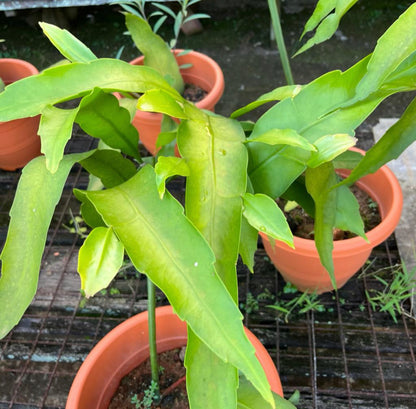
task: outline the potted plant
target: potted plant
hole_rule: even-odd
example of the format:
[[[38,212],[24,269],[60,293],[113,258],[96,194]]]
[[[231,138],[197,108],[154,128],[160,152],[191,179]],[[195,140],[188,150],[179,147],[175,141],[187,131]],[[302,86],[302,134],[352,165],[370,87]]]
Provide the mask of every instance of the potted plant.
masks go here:
[[[0,168],[6,170],[11,171],[22,167],[32,159],[40,154],[40,140],[37,131],[39,124],[39,115],[31,118],[22,118],[17,120],[0,122]],[[2,58],[0,61],[0,85],[6,85],[28,76],[37,74],[38,70],[31,64],[23,60],[12,58]]]
[[[85,191],[77,190],[73,193],[81,202],[82,217],[92,229],[80,249],[78,267],[83,291],[89,297],[106,286],[117,273],[126,254],[136,268],[164,292],[178,317],[187,323],[187,350],[186,359],[188,396],[192,407],[237,408],[238,371],[248,380],[240,382],[239,394],[249,407],[294,407],[272,392],[270,384],[244,329],[238,307],[236,263],[240,247],[241,225],[249,222],[256,228],[266,229],[269,235],[291,243],[292,237],[284,219],[270,222],[261,214],[281,216],[276,203],[266,196],[247,193],[247,171],[248,155],[243,131],[238,122],[200,109],[185,99],[154,69],[144,66],[137,66],[115,59],[99,59],[84,45],[67,32],[51,25],[41,23],[42,29],[70,63],[46,69],[41,74],[10,84],[0,96],[0,121],[41,114],[40,129],[44,155],[33,160],[23,169],[12,208],[8,235],[1,256],[0,305],[3,312],[0,319],[0,336],[4,337],[19,320],[35,294],[40,263],[50,221],[71,167],[78,162],[95,178],[101,182],[103,189],[95,187]],[[114,92],[143,94],[139,100],[139,109],[158,112],[182,120],[176,132],[181,158],[161,155],[149,161],[139,155],[137,130],[130,122],[129,112],[119,104]],[[101,139],[96,150],[64,155],[65,144],[71,136],[74,121],[89,135]],[[183,207],[165,187],[166,180],[177,175],[186,176],[186,201]],[[56,104],[73,99],[76,106],[68,109]],[[149,293],[154,292],[154,286],[149,284]]]
[[[214,111],[216,104],[222,96],[224,88],[224,78],[220,66],[210,57],[202,53],[191,50],[177,49],[178,38],[182,27],[196,19],[209,18],[208,14],[190,14],[189,6],[201,1],[179,0],[180,9],[177,14],[161,2],[150,2],[157,9],[147,17],[146,10],[147,0],[138,0],[131,2],[116,2],[127,11],[126,18],[126,24],[134,43],[143,55],[134,59],[130,63],[136,65],[147,65],[159,71],[179,93],[189,95],[189,99],[196,104],[199,108]],[[139,132],[140,140],[147,150],[154,156],[161,147],[171,142],[172,132],[176,125],[170,121],[162,122],[163,115],[136,110],[133,119],[133,124]],[[157,33],[162,25],[168,17],[174,20],[174,37],[167,43]],[[152,29],[149,21],[156,16],[157,20]],[[165,136],[158,141],[158,137],[162,130]]]
[[[372,248],[391,234],[400,217],[402,196],[397,180],[383,165],[399,156],[415,139],[414,100],[408,107],[397,124],[388,130],[381,140],[365,154],[348,150],[355,144],[354,131],[383,100],[394,93],[414,91],[413,72],[415,65],[415,47],[416,31],[412,23],[416,15],[416,5],[412,4],[379,39],[373,53],[343,72],[331,71],[303,86],[290,85],[290,67],[286,61],[288,85],[277,89],[231,115],[237,117],[265,102],[281,100],[250,126],[250,134],[247,140],[250,154],[249,175],[254,191],[267,194],[274,198],[281,197],[297,202],[315,219],[313,240],[294,238],[295,250],[266,238],[265,234],[261,233],[266,250],[284,277],[301,289],[320,292],[339,288],[364,264]],[[348,7],[334,9],[333,2],[321,0],[305,28],[305,32],[318,27],[316,34],[301,50],[327,38],[335,31],[340,18],[356,1],[348,2]],[[347,188],[356,182],[361,185],[379,205],[383,222],[373,231],[365,233],[355,198]],[[333,228],[352,231],[359,237],[333,243]],[[345,267],[348,258],[354,258],[351,270]],[[299,257],[301,248],[305,249],[305,258]],[[356,249],[349,255],[347,250],[351,246]],[[348,169],[351,173],[340,172],[339,169]],[[363,254],[358,259],[357,250]],[[271,11],[274,2],[269,1]],[[274,22],[280,21],[275,15]]]

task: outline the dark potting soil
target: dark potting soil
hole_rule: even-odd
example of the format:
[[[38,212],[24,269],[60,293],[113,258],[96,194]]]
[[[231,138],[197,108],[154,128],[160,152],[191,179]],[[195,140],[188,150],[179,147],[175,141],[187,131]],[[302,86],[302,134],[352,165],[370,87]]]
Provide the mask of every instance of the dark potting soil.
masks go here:
[[[185,373],[181,349],[176,349],[159,354],[159,364],[161,368],[160,379],[160,391],[162,398],[159,404],[153,404],[149,406],[144,405],[146,399],[145,392],[150,390],[151,378],[151,372],[150,361],[147,360],[133,370],[122,379],[119,386],[110,403],[109,409],[134,409],[138,408],[159,409],[189,409],[189,407],[186,390]],[[137,403],[132,403],[132,399]]]
[[[185,88],[183,93],[183,97],[187,100],[191,102],[196,103],[202,100],[207,94],[207,92],[201,88],[193,84],[185,84]]]
[[[365,232],[369,231],[378,225],[381,221],[381,217],[379,212],[377,203],[365,192],[354,185],[350,188],[357,199],[360,207],[360,213],[364,223],[364,228]],[[307,214],[300,206],[298,206],[285,214],[292,232],[295,236],[307,239],[314,239],[314,219]],[[351,238],[355,236],[355,234],[348,231],[344,231],[339,229],[334,229],[333,236],[334,240],[341,240]],[[279,206],[283,209],[285,202],[280,200],[278,202]]]

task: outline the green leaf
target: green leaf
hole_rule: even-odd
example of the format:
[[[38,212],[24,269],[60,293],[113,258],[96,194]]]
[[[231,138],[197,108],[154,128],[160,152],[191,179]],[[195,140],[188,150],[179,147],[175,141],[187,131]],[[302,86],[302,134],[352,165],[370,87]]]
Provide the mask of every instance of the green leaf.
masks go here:
[[[145,111],[157,112],[169,115],[169,116],[183,119],[188,117],[187,116],[184,110],[184,105],[180,99],[174,98],[171,94],[167,93],[162,90],[151,90],[140,97],[137,105],[138,109]]]
[[[358,85],[357,90],[357,98],[361,99],[366,97],[376,89],[380,87],[393,71],[404,61],[416,51],[416,28],[414,23],[416,19],[416,3],[413,3],[389,28],[379,39],[367,67],[367,73]]]
[[[76,198],[81,202],[80,212],[82,217],[86,224],[92,228],[94,228],[102,226],[106,226],[101,216],[97,211],[92,203],[88,198],[85,191],[74,189],[73,193]]]
[[[367,240],[364,230],[364,224],[360,214],[359,203],[354,195],[347,186],[341,186],[336,189],[337,191],[336,216],[334,224],[339,229],[352,232],[362,237]]]
[[[270,388],[264,373],[254,354],[254,349],[245,335],[240,313],[234,301],[218,276],[214,268],[215,257],[207,242],[189,220],[184,216],[182,207],[167,191],[162,200],[157,190],[156,175],[151,166],[145,166],[132,178],[123,184],[111,189],[99,192],[87,192],[88,196],[102,216],[108,226],[112,226],[116,234],[125,247],[126,251],[137,270],[147,275],[164,293],[180,318],[186,321],[198,337],[221,359],[240,369],[268,401],[271,401]]]
[[[344,15],[358,0],[320,0],[317,5],[312,15],[306,24],[303,32],[300,39],[302,39],[306,33],[316,29],[316,31],[312,38],[309,39],[306,44],[299,49],[295,54],[295,56],[307,50],[316,44],[321,43],[332,37],[339,25],[341,19]]]
[[[147,22],[139,17],[131,14],[126,14],[126,25],[138,49],[142,52],[145,57],[144,64],[155,69],[166,78],[172,79],[171,85],[181,94],[184,89],[184,83],[175,58],[172,52],[161,37],[153,32],[151,28]]]
[[[349,150],[345,152],[344,152],[340,155],[336,157],[333,161],[335,169],[353,169],[359,163],[362,158],[362,157],[361,153],[355,151]]]
[[[356,144],[357,139],[347,134],[334,134],[332,135],[326,135],[316,140],[314,144],[317,149],[317,152],[312,152],[311,157],[306,164],[310,167],[317,167],[326,162],[332,161],[338,156],[343,153]]]
[[[131,124],[129,112],[124,108],[120,107],[117,99],[114,95],[105,93],[99,89],[95,89],[92,93],[84,97],[81,101],[76,119],[76,121],[86,133],[94,137],[102,139],[107,145],[115,149],[119,149],[124,153],[140,160],[138,145],[139,136],[136,128]]]
[[[333,287],[336,289],[336,285],[334,275],[334,269],[332,257],[333,243],[333,228],[335,224],[337,196],[338,191],[331,188],[337,183],[337,177],[331,162],[327,162],[316,168],[308,168],[306,172],[306,186],[308,191],[313,198],[315,203],[315,222],[314,226],[315,236],[315,242],[320,258],[322,264],[329,273]]]
[[[293,236],[283,213],[273,199],[263,194],[258,194],[254,195],[247,192],[244,196],[244,216],[253,227],[270,237],[284,242],[293,248]]]
[[[33,160],[24,168],[17,188],[15,198],[10,213],[11,218],[5,244],[0,257],[2,264],[0,283],[0,338],[2,338],[17,324],[36,293],[40,265],[49,227],[56,205],[59,200],[69,172],[74,163],[86,157],[92,153],[68,155],[62,160],[57,171],[53,174],[46,169],[45,157],[41,156]]]
[[[240,377],[237,400],[237,409],[262,409],[271,408],[271,406],[265,404],[265,402],[250,382],[247,381],[244,377]],[[283,398],[279,394],[273,393],[274,400],[276,409],[296,409],[294,405],[289,401]]]
[[[254,228],[250,225],[245,217],[243,217],[241,225],[241,235],[240,239],[239,252],[241,256],[243,263],[249,268],[250,272],[254,273],[254,255],[257,250],[258,240],[258,230]]]
[[[205,115],[204,120],[183,121],[178,130],[178,145],[181,155],[187,162],[191,173],[187,177],[186,200],[186,214],[203,235],[213,250],[216,258],[215,269],[237,305],[238,300],[236,265],[238,256],[242,207],[241,195],[245,192],[246,186],[247,152],[244,145],[244,134],[238,122],[217,116]],[[193,337],[188,345],[191,350],[203,354],[204,369],[199,360],[185,361],[190,374],[199,374],[204,371],[204,379],[194,377],[193,386],[199,392],[210,385],[209,390],[213,390],[214,407],[229,408],[235,406],[235,397],[238,378],[235,369],[232,365],[223,363],[217,366],[218,360],[210,350]],[[207,401],[199,400],[199,407],[203,408]],[[191,344],[195,339],[196,345]],[[221,402],[222,406],[215,406]]]
[[[189,176],[189,168],[186,162],[183,158],[171,157],[165,157],[161,156],[155,166],[156,178],[160,197],[163,198],[165,191],[165,183],[168,178],[179,175],[182,176]]]
[[[375,171],[382,166],[391,160],[396,159],[400,156],[402,152],[416,140],[416,124],[414,120],[416,113],[416,99],[414,99],[403,114],[399,121],[394,124],[373,147],[368,150],[357,166],[353,169],[351,173],[342,183],[350,185],[364,176]]]
[[[237,121],[224,118],[217,116],[207,115],[204,121],[182,121],[178,131],[178,147],[181,155],[186,161],[191,172],[187,178],[186,197],[186,215],[203,235],[214,251],[216,259],[216,269],[228,290],[237,302],[237,287],[235,267],[238,256],[240,228],[242,211],[242,196],[246,190],[247,160],[247,153],[244,143],[244,134]]]
[[[88,172],[97,177],[98,177],[106,188],[110,188],[118,185],[124,182],[136,174],[137,170],[134,164],[130,160],[125,158],[117,151],[105,149],[103,150],[99,149],[92,155],[80,163]]]
[[[188,340],[185,358],[185,366],[187,369],[187,390],[193,392],[188,394],[190,406],[194,409],[204,409],[208,408],[223,409],[235,408],[237,403],[236,391],[238,386],[238,372],[234,367],[223,361],[210,350],[194,333],[188,326]],[[216,382],[211,381],[216,379]]]
[[[110,283],[122,266],[124,254],[124,247],[114,234],[112,228],[101,227],[97,227],[90,233],[79,250],[78,263],[78,270],[81,280],[81,289],[84,291],[87,298],[94,295],[103,289],[107,288]]]
[[[82,62],[86,63],[93,60],[97,59],[93,52],[84,44],[69,32],[54,25],[44,22],[39,22],[39,24],[45,34],[56,48],[57,48],[64,57],[73,62]]]
[[[51,173],[55,173],[57,171],[59,164],[63,157],[66,144],[72,135],[73,123],[78,111],[78,108],[67,110],[56,108],[52,106],[47,106],[42,112],[39,130],[39,134],[41,138],[42,153],[44,153],[46,158],[46,164],[47,168]]]
[[[302,86],[300,85],[287,85],[275,89],[261,96],[255,101],[235,111],[231,114],[231,118],[236,118],[245,114],[267,103],[275,101],[283,100],[287,98],[292,98],[301,90]]]
[[[271,145],[285,145],[294,146],[307,151],[316,151],[317,149],[314,145],[310,143],[293,129],[272,129],[262,134],[251,137],[247,139],[247,142],[256,142],[263,143]]]
[[[132,92],[143,93],[153,88],[162,89],[177,96],[176,91],[154,70],[148,67],[136,66],[120,60],[110,59],[100,59],[85,63],[73,63],[50,68],[37,75],[30,76],[10,84],[0,96],[0,121],[5,121],[38,115],[48,106],[89,94],[96,88],[100,88],[104,91]]]

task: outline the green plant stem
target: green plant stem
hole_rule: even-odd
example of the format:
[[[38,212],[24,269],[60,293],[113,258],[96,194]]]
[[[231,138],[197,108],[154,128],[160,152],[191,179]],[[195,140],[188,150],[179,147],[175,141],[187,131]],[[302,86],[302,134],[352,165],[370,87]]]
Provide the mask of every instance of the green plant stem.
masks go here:
[[[148,305],[148,322],[149,344],[149,354],[151,366],[151,370],[152,380],[157,386],[155,392],[155,401],[160,401],[159,378],[159,368],[157,352],[156,339],[156,325],[155,316],[156,300],[155,291],[156,287],[150,279],[147,279]]]
[[[272,24],[276,41],[285,77],[288,85],[294,85],[294,81],[293,77],[286,47],[281,26],[280,22],[280,18],[276,3],[276,0],[268,0],[268,4],[272,22]]]

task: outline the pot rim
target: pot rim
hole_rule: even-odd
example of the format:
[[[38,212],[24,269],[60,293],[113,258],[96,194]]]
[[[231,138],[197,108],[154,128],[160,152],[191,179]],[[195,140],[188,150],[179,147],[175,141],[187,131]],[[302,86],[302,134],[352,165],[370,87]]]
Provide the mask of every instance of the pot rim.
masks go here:
[[[223,72],[218,63],[206,54],[193,50],[188,53],[183,55],[183,58],[190,56],[196,57],[204,62],[204,65],[210,68],[214,74],[214,86],[209,90],[204,90],[208,93],[203,99],[194,104],[201,109],[208,109],[207,107],[215,105],[219,100],[224,90],[225,85]],[[144,60],[144,56],[140,56],[128,62],[133,65],[142,65]],[[154,117],[157,115],[160,116],[162,114],[143,111],[136,111],[143,117],[149,116]],[[186,50],[180,49],[173,50],[175,56]],[[187,77],[186,70],[185,68],[181,73],[185,80],[185,82]]]
[[[372,248],[378,245],[388,238],[394,231],[400,219],[403,202],[403,196],[399,181],[391,170],[387,165],[383,165],[374,173],[364,176],[356,182],[356,185],[370,195],[370,190],[367,186],[371,185],[370,177],[381,177],[385,180],[385,184],[391,191],[391,205],[381,208],[379,201],[372,197],[377,203],[379,207],[382,219],[378,225],[366,233],[369,242],[358,236],[342,240],[333,241],[334,248],[332,250],[338,254],[363,251],[363,247]],[[297,249],[301,249],[306,252],[311,253],[316,253],[315,240],[294,236],[294,243],[295,249],[290,248],[287,244],[276,240],[275,245],[279,247],[283,247],[287,250],[296,253]],[[364,155],[366,151],[356,148],[350,149],[356,151]],[[262,232],[259,232],[263,240],[268,240],[267,235]],[[346,175],[351,171],[348,170],[340,170],[340,173]]]

